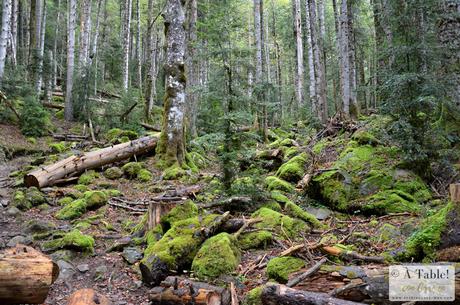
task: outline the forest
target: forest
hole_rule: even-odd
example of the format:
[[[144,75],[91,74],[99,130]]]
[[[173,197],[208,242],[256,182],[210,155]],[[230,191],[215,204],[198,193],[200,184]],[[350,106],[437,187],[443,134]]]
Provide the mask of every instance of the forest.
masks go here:
[[[111,305],[279,305],[436,304],[431,297],[441,295],[445,303],[460,304],[460,0],[2,0],[0,44],[0,304]],[[448,277],[450,290],[437,287],[437,281],[424,282],[431,292],[409,291],[394,268],[412,263],[453,269]],[[407,298],[412,293],[426,299]]]

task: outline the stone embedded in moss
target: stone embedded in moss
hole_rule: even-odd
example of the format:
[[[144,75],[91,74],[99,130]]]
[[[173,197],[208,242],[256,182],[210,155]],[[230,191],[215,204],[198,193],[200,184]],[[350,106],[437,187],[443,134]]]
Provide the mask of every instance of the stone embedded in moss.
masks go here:
[[[176,163],[169,167],[164,170],[163,175],[163,179],[168,180],[175,180],[182,177],[186,175],[186,171]]]
[[[152,180],[153,176],[151,172],[149,170],[145,169],[141,169],[138,173],[137,175],[137,179],[140,181],[144,182],[148,182]]]
[[[256,211],[250,216],[253,218],[260,218],[263,220],[260,222],[255,224],[254,227],[264,230],[269,228],[273,230],[277,233],[283,236],[288,238],[292,238],[299,237],[300,233],[309,230],[309,228],[307,224],[301,220],[292,218],[267,208],[263,207]]]
[[[64,197],[58,200],[58,204],[62,206],[64,206],[71,203],[73,200],[74,202],[74,198],[66,196],[67,197]]]
[[[205,241],[196,255],[192,263],[192,270],[197,277],[202,279],[211,278],[216,278],[223,275],[232,273],[238,265],[240,260],[240,253],[238,249],[235,245],[234,237],[227,233],[221,233],[214,236]]]
[[[240,236],[238,240],[238,244],[241,249],[244,250],[260,248],[264,248],[272,242],[273,236],[271,232],[264,230],[260,230],[260,231],[245,233]]]
[[[362,207],[362,211],[369,213],[380,215],[391,213],[410,212],[416,213],[421,211],[421,205],[417,202],[413,196],[409,194],[402,191],[396,190],[386,190],[377,193],[368,198],[366,203]]]
[[[104,176],[108,179],[114,180],[117,179],[121,178],[123,176],[123,172],[120,168],[116,167],[110,167],[104,171]]]
[[[194,204],[192,200],[188,200],[183,203],[177,205],[169,212],[161,217],[161,221],[162,227],[166,230],[173,226],[176,222],[184,220],[193,217],[198,216],[198,208],[195,203]]]
[[[122,170],[127,177],[131,179],[132,179],[136,178],[139,173],[143,168],[143,164],[138,162],[130,162],[122,166]]]
[[[286,256],[288,257],[277,257],[270,260],[267,265],[267,274],[269,278],[281,283],[287,283],[288,279],[289,279],[289,275],[305,267],[304,261],[298,258],[292,257]]]
[[[265,286],[260,286],[251,290],[247,293],[243,302],[243,305],[262,305],[262,300],[261,295],[262,297],[262,292]]]
[[[308,223],[314,227],[315,228],[320,228],[323,226],[319,220],[313,215],[303,210],[302,208],[290,201],[285,204],[285,208],[284,209],[285,211],[289,216],[297,218],[302,220]]]
[[[277,190],[287,192],[291,192],[294,190],[294,186],[292,185],[288,182],[278,178],[279,177],[273,176],[267,176],[265,180],[268,190],[272,191],[273,190]]]
[[[106,193],[102,191],[88,191],[84,193],[84,200],[86,200],[86,208],[89,209],[96,209],[101,207],[107,203],[108,201],[108,197]]]
[[[87,208],[87,204],[86,200],[82,198],[83,199],[78,199],[66,205],[54,215],[56,218],[62,220],[71,220],[79,217],[85,213]]]
[[[87,185],[91,184],[94,180],[95,179],[99,177],[99,174],[92,170],[90,170],[81,175],[78,180],[78,184]]]
[[[42,193],[35,187],[31,187],[29,188],[28,188],[24,191],[19,190],[14,193],[13,198],[13,205],[17,207],[18,209],[25,210],[47,203],[47,200],[43,193]]]
[[[90,254],[94,252],[94,248],[95,242],[92,236],[83,234],[78,230],[74,230],[68,233],[67,233],[61,238],[60,238],[43,243],[42,249],[45,251],[54,251],[60,249],[70,249],[80,251],[84,253],[88,253]]]
[[[305,165],[307,161],[307,155],[304,153],[301,154],[292,158],[287,162],[282,165],[278,170],[276,174],[278,177],[289,182],[296,182],[300,180],[304,176],[305,172]]]

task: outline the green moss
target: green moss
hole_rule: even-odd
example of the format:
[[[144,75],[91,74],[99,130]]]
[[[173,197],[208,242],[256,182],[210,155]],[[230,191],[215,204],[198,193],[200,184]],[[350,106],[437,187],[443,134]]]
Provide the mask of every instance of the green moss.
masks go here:
[[[58,200],[58,204],[62,206],[64,206],[71,203],[74,199],[71,197],[66,197],[68,196],[64,197]]]
[[[193,159],[189,153],[186,153],[186,164],[189,169],[194,173],[198,173],[199,169],[195,163]]]
[[[292,257],[286,256],[288,257],[277,257],[270,260],[267,265],[267,274],[269,278],[282,283],[287,283],[290,274],[300,270],[305,266],[304,261],[298,258]]]
[[[145,236],[145,240],[147,244],[147,246],[153,246],[156,242],[160,240],[164,233],[164,232],[161,225],[159,224],[152,229],[146,232]]]
[[[326,146],[327,147],[330,143],[328,138],[323,138],[315,144],[312,149],[312,152],[315,154],[320,154]]]
[[[372,134],[369,131],[365,130],[358,130],[353,134],[352,139],[359,143],[360,145],[364,145],[368,144],[371,145],[375,145],[373,146],[380,144],[380,141]]]
[[[205,241],[193,260],[192,265],[192,270],[197,277],[202,279],[211,278],[216,278],[223,275],[232,273],[238,265],[240,260],[240,253],[238,249],[235,245],[234,237],[227,233],[221,233],[214,236]]]
[[[198,216],[198,207],[190,200],[188,200],[183,203],[177,205],[169,212],[161,217],[161,223],[164,229],[168,229],[173,226],[176,222],[184,220],[193,217]]]
[[[409,194],[402,191],[396,190],[385,190],[373,195],[367,199],[367,203],[361,207],[364,212],[375,214],[383,214],[405,212],[411,212],[415,213],[420,212],[421,208],[420,204],[417,202],[413,196]]]
[[[300,152],[299,148],[295,147],[291,147],[287,149],[285,153],[285,158],[289,159],[299,154]]]
[[[278,202],[274,201],[269,201],[265,203],[260,207],[264,207],[275,211],[280,212],[282,211],[282,207],[281,206]]]
[[[206,167],[208,164],[208,160],[203,156],[197,152],[193,151],[192,151],[187,154],[187,155],[190,160],[195,164],[198,169],[202,169]]]
[[[55,143],[53,143],[49,144],[49,147],[52,153],[62,153],[68,149],[65,142],[61,141],[63,142]]]
[[[81,175],[78,180],[78,184],[87,185],[91,184],[94,180],[95,179],[99,177],[99,174],[92,170],[90,170]]]
[[[260,286],[251,290],[247,293],[243,302],[243,305],[262,305],[262,297],[261,299],[263,288],[264,290],[264,286]]]
[[[145,169],[141,169],[137,175],[137,179],[142,182],[148,182],[152,180],[153,176],[151,172],[149,170]]]
[[[117,179],[121,178],[123,176],[123,172],[120,168],[116,167],[110,167],[104,171],[104,176],[108,179],[114,180]]]
[[[64,111],[63,109],[58,111],[55,113],[56,118],[60,119],[61,120],[65,119],[64,118]]]
[[[90,190],[88,186],[86,186],[88,185],[78,184],[74,186],[74,189],[80,192],[85,192]]]
[[[136,178],[139,173],[143,168],[143,164],[138,162],[130,162],[122,166],[122,170],[127,177],[131,179],[132,179]]]
[[[109,197],[118,197],[122,195],[122,192],[116,189],[109,189],[102,191]]]
[[[96,209],[101,207],[105,205],[108,201],[108,197],[106,193],[102,191],[88,191],[84,193],[84,199],[86,202],[86,208],[89,209]]]
[[[25,194],[23,191],[19,190],[17,190],[13,195],[13,205],[17,207],[18,209],[25,210],[32,208],[32,204],[25,199]]]
[[[285,212],[292,217],[294,217],[302,220],[308,223],[314,227],[315,228],[320,228],[324,226],[321,223],[316,217],[309,213],[305,211],[300,207],[292,202],[287,202],[285,205]]]
[[[413,260],[419,260],[423,258],[428,259],[433,259],[435,256],[435,252],[441,241],[442,234],[447,226],[449,215],[460,212],[458,208],[454,211],[456,208],[454,203],[449,202],[446,206],[433,215],[425,219],[421,225],[420,229],[416,231],[413,235],[408,238],[405,245],[405,250],[402,256],[404,259]]]
[[[276,174],[279,178],[283,179],[290,182],[296,182],[304,176],[305,172],[305,167],[307,160],[307,156],[304,152],[300,155],[296,156],[292,158],[287,162],[282,165],[278,170]]]
[[[105,137],[109,142],[114,143],[124,143],[120,140],[122,140],[122,138],[128,139],[129,140],[127,141],[136,139],[140,136],[135,131],[129,130],[124,130],[117,128],[113,128],[108,131],[105,135]]]
[[[180,166],[176,163],[171,166],[165,169],[163,175],[163,179],[168,180],[175,180],[182,177],[186,175],[186,171]]]
[[[79,217],[85,213],[87,208],[87,203],[85,199],[78,199],[66,205],[54,215],[56,218],[62,220],[71,220]]]
[[[46,197],[36,187],[31,187],[29,188],[28,188],[24,191],[19,190],[14,193],[13,198],[13,205],[17,207],[18,209],[25,210],[42,205],[43,204],[47,203]]]
[[[279,177],[273,176],[267,176],[265,180],[268,190],[277,190],[281,191],[288,192],[288,193],[294,191],[294,186],[292,185],[288,182],[278,178]]]
[[[94,247],[95,241],[90,235],[86,235],[82,234],[79,230],[74,230],[68,233],[67,233],[61,238],[46,242],[43,245],[43,250],[48,251],[54,251],[60,249],[71,249],[80,251],[86,253],[94,253]]]
[[[239,238],[238,240],[238,244],[240,248],[244,250],[260,248],[266,248],[266,246],[272,242],[273,236],[271,232],[263,230],[252,232],[242,234]]]
[[[279,191],[277,191],[275,190],[270,193],[271,198],[276,201],[280,203],[285,204],[289,202],[291,202],[291,200],[286,196]]]
[[[294,238],[299,236],[300,232],[309,230],[309,228],[303,221],[289,217],[280,213],[267,208],[263,207],[253,213],[251,217],[254,218],[260,218],[263,220],[260,222],[255,224],[254,227],[262,230],[271,229],[283,236],[290,238]]]

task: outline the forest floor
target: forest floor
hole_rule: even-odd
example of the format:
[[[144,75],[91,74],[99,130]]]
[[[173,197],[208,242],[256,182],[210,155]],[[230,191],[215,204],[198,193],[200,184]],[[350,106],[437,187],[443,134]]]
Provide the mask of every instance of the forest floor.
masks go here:
[[[58,220],[53,215],[62,208],[59,204],[59,199],[75,192],[73,184],[43,188],[47,203],[24,211],[13,208],[13,197],[19,183],[9,174],[27,167],[36,157],[36,153],[42,152],[46,156],[51,154],[44,138],[32,142],[24,137],[15,126],[0,125],[0,145],[15,152],[0,164],[0,249],[22,243],[42,250],[45,240],[37,239],[29,226],[34,220],[58,231],[67,232],[78,226],[86,234],[93,236],[96,241],[93,254],[83,255],[70,249],[47,252],[60,267],[60,276],[52,286],[45,304],[64,305],[72,292],[81,288],[94,288],[109,298],[114,305],[133,304],[148,304],[148,288],[143,284],[139,264],[145,245],[132,245],[131,231],[136,224],[140,223],[146,206],[141,204],[146,199],[191,186],[200,186],[206,194],[208,185],[219,176],[219,166],[213,164],[190,180],[164,180],[162,172],[155,167],[155,159],[151,157],[143,158],[144,166],[153,174],[150,182],[142,182],[126,179],[109,180],[102,175],[87,185],[89,189],[115,189],[120,191],[122,200],[131,204],[126,209],[109,203],[98,210],[87,212],[77,220]],[[297,245],[303,245],[301,250],[291,253],[305,261],[305,266],[289,274],[289,279],[295,278],[324,257],[328,257],[327,264],[333,266],[348,266],[348,277],[336,272],[313,275],[309,280],[299,283],[296,288],[310,291],[331,292],[358,278],[350,275],[361,271],[352,267],[362,265],[368,269],[379,269],[383,265],[359,260],[344,261],[321,251],[321,245],[333,244],[344,245],[348,249],[367,257],[374,257],[397,250],[414,231],[420,220],[416,213],[402,211],[376,216],[365,216],[352,213],[348,214],[338,213],[324,206],[308,206],[304,208],[322,222],[325,227],[300,233],[294,238],[287,238],[279,232],[274,233],[273,241],[263,248],[242,250],[240,264],[233,273],[218,279],[218,284],[234,282],[241,302],[249,290],[269,282],[265,267],[270,259]],[[233,212],[233,216],[248,219],[250,214],[242,212]],[[192,197],[199,206],[206,196],[197,197],[193,193]],[[123,245],[118,249],[109,251],[115,244]],[[62,131],[67,131],[72,126],[60,126]],[[225,208],[218,207],[213,212],[224,212]],[[191,273],[184,270],[180,273],[193,277]],[[322,157],[327,161],[329,152]],[[81,226],[81,220],[87,224]]]

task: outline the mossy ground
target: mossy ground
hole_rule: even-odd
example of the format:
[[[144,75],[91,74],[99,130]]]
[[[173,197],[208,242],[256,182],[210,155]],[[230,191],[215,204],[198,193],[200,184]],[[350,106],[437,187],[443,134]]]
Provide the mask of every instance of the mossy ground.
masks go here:
[[[258,210],[252,214],[252,218],[260,218],[263,220],[253,226],[260,229],[269,229],[273,230],[282,236],[286,238],[298,238],[302,232],[305,232],[309,230],[309,226],[301,220],[292,218],[267,208],[263,207]]]
[[[300,180],[304,176],[305,172],[305,166],[307,162],[307,154],[303,153],[299,155],[292,158],[281,166],[278,170],[276,174],[279,178],[289,182],[296,182]]]
[[[63,237],[46,242],[43,245],[43,250],[48,251],[54,251],[60,249],[71,249],[80,251],[87,254],[91,254],[94,252],[94,248],[95,242],[92,236],[87,235],[83,234],[78,230],[74,230],[65,234]]]
[[[266,186],[267,184],[267,189],[271,191],[273,190],[277,190],[289,193],[294,191],[294,186],[288,182],[281,179],[275,176],[267,176],[265,180]]]
[[[288,280],[290,274],[300,270],[305,267],[305,263],[302,259],[286,256],[288,257],[277,257],[270,260],[267,265],[267,274],[269,278],[281,283],[286,283]]]

